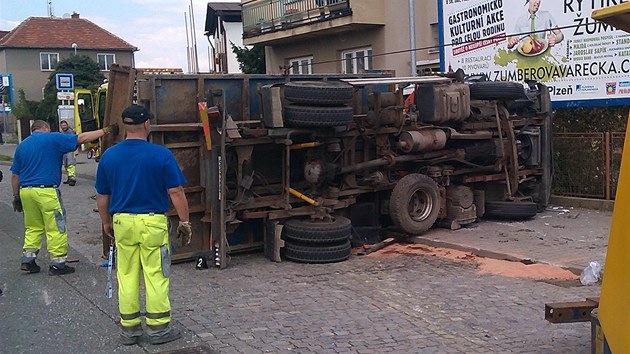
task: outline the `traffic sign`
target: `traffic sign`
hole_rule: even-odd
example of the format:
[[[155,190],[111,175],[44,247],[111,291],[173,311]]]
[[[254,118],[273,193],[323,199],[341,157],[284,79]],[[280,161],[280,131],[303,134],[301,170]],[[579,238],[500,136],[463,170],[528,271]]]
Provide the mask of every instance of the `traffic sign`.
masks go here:
[[[74,98],[74,92],[69,92],[59,91],[61,92],[57,92],[57,99],[60,100],[73,100]]]
[[[56,76],[56,86],[57,90],[72,90],[74,89],[74,85],[73,74],[69,73],[57,73]]]

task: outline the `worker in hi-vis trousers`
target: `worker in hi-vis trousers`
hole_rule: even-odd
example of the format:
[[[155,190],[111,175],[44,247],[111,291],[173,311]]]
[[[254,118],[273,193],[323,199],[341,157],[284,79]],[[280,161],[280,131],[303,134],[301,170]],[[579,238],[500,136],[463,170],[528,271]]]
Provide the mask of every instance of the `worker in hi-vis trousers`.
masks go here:
[[[49,275],[60,275],[73,273],[76,269],[66,265],[67,247],[67,237],[65,212],[58,187],[61,180],[61,167],[64,154],[75,150],[78,144],[96,140],[109,132],[118,134],[118,125],[112,125],[100,130],[83,133],[79,135],[50,132],[50,127],[48,123],[37,119],[31,126],[31,135],[22,141],[17,147],[15,151],[11,168],[12,174],[12,185],[14,197],[13,206],[15,211],[24,213],[25,236],[21,264],[21,269],[29,273],[38,273],[40,269],[36,262],[37,255],[41,247],[42,237],[46,234],[47,246],[51,261],[49,269]]]
[[[78,148],[73,151],[65,154],[63,160],[63,165],[65,169],[67,176],[67,180],[62,183],[67,184],[71,186],[76,186],[76,157],[78,154]],[[63,119],[60,123],[60,132],[67,134],[76,134],[74,130],[69,127],[68,123]]]
[[[182,245],[188,245],[192,236],[187,200],[182,185],[185,179],[172,153],[165,147],[147,142],[152,114],[141,105],[131,105],[122,112],[122,119],[126,132],[126,139],[105,150],[100,159],[96,177],[97,204],[105,233],[114,239],[117,252],[116,269],[121,330],[120,338],[123,345],[137,344],[143,334],[139,298],[140,276],[143,275],[146,297],[145,321],[149,344],[159,344],[170,342],[181,337],[180,330],[169,326],[171,318],[169,296],[170,251],[167,212],[169,196],[179,217],[177,233]]]

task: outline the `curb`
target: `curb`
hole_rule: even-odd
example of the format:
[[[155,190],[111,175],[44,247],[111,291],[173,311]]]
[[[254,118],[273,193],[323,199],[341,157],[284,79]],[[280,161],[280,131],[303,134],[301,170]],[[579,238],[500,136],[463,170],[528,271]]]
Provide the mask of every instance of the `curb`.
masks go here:
[[[583,269],[579,267],[555,264],[547,261],[519,257],[505,253],[491,251],[483,249],[447,242],[424,238],[421,236],[415,236],[409,238],[412,242],[427,245],[432,247],[449,248],[464,252],[470,253],[476,256],[501,260],[505,260],[515,262],[520,262],[526,264],[545,264],[564,269],[569,271],[576,275],[580,276]]]

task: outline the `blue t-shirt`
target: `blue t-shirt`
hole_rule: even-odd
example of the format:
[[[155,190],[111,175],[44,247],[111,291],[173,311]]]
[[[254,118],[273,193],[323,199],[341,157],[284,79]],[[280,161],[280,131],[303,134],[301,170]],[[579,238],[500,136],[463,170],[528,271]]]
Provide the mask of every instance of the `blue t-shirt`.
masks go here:
[[[95,187],[99,194],[110,195],[109,212],[114,213],[122,212],[135,213],[165,213],[168,209],[168,189],[182,185],[186,181],[173,155],[166,147],[150,143],[140,139],[126,139],[107,149],[100,158],[97,171]]]
[[[61,168],[64,154],[75,150],[77,145],[77,134],[65,134],[57,132],[43,132],[35,131],[18,145],[15,151],[11,171],[15,174],[19,176],[19,186],[44,185],[59,185],[61,180]]]

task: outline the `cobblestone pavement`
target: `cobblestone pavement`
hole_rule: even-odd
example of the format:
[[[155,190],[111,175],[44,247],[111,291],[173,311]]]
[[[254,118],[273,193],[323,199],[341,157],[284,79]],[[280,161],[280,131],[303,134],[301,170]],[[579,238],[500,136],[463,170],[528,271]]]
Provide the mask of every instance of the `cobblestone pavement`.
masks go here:
[[[353,256],[346,262],[323,265],[308,265],[289,262],[275,263],[264,259],[261,253],[233,256],[225,270],[195,270],[192,262],[172,266],[171,295],[173,319],[194,337],[167,347],[137,347],[138,353],[183,348],[192,345],[206,345],[221,353],[482,353],[492,352],[539,353],[590,353],[590,324],[582,323],[553,325],[544,320],[544,303],[582,300],[587,297],[599,296],[599,286],[582,287],[578,282],[555,282],[479,274],[474,260],[467,258],[456,260],[424,255],[385,255]],[[84,271],[98,269],[102,254],[99,217],[93,210],[96,202],[88,197],[94,194],[91,180],[80,178],[76,187],[62,186],[62,193],[68,212],[70,257],[82,258],[77,267],[77,278]],[[494,223],[508,238],[532,226],[527,221],[517,226]],[[606,215],[595,215],[596,222],[580,224],[579,229],[585,232],[606,222]],[[0,183],[1,200],[10,203],[11,193],[8,179]],[[576,235],[557,247],[569,249],[585,246]],[[538,252],[551,245],[536,242],[533,251]],[[484,233],[487,222],[482,222],[476,230],[478,237]],[[554,230],[563,230],[551,227],[544,236],[554,241]],[[9,174],[7,164],[0,165],[6,179]],[[505,252],[510,253],[510,246],[519,242],[505,242]],[[435,230],[431,234],[437,233],[454,234],[448,230]],[[43,346],[41,350],[58,351],[62,349]],[[572,222],[579,223],[587,220],[578,217]],[[105,308],[98,311],[116,311]],[[522,252],[533,252],[526,248]]]
[[[544,303],[581,299],[599,293],[596,287],[563,287],[544,282],[477,274],[474,263],[465,260],[454,261],[432,256],[352,257],[350,261],[329,265],[304,265],[288,262],[277,264],[265,260],[259,255],[234,257],[228,269],[221,271],[197,271],[191,276],[191,266],[181,265],[177,267],[173,285],[178,319],[209,345],[223,353],[289,352],[310,353],[472,353],[503,352],[530,353],[589,353],[590,328],[587,323],[551,325],[544,320]]]

